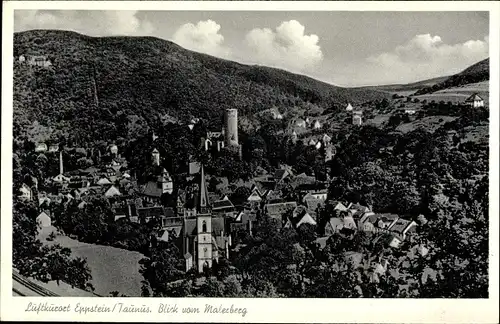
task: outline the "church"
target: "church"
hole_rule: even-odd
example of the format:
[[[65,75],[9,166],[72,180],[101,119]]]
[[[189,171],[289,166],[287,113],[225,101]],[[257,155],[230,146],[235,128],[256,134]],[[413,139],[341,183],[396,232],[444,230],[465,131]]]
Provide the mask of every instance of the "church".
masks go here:
[[[228,237],[225,230],[225,223],[224,216],[216,216],[212,214],[212,208],[210,206],[204,168],[202,164],[200,172],[200,180],[199,185],[191,200],[192,202],[191,206],[186,206],[187,211],[184,218],[182,241],[182,248],[187,272],[194,267],[199,273],[203,273],[205,269],[211,268],[214,262],[218,261],[220,257],[227,256],[229,244]]]

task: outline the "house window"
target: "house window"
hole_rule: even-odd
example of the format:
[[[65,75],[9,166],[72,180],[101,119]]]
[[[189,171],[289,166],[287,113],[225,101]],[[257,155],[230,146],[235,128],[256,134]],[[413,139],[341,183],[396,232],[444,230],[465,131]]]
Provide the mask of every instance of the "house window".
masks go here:
[[[203,221],[202,226],[202,232],[207,232],[207,226],[206,221]]]
[[[204,256],[207,257],[208,257],[208,251],[206,247],[204,249]]]

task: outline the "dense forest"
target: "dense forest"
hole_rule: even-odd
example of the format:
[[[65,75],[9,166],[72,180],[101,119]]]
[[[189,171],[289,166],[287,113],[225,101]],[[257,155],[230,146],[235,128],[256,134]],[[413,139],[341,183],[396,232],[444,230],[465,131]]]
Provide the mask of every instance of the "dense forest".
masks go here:
[[[15,130],[22,132],[36,120],[43,126],[58,125],[55,137],[60,136],[83,144],[91,142],[96,138],[115,139],[121,137],[134,136],[134,126],[145,126],[166,116],[185,122],[194,116],[218,124],[225,108],[238,108],[240,116],[250,118],[257,112],[274,107],[286,111],[295,107],[300,109],[341,110],[348,101],[354,104],[383,98],[388,95],[374,90],[340,88],[303,76],[272,68],[244,65],[187,50],[171,42],[151,37],[109,37],[95,38],[67,31],[43,30],[33,30],[14,34],[14,58],[24,55],[45,55],[53,63],[49,68],[36,67],[16,61],[14,65],[14,118]],[[77,124],[79,132],[75,133],[71,131]]]

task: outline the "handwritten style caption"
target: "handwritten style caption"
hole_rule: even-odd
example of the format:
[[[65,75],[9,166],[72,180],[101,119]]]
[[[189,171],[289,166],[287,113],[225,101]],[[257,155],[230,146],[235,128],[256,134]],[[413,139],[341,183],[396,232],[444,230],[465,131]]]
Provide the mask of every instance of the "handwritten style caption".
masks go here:
[[[219,314],[238,315],[245,318],[247,312],[247,308],[241,307],[237,307],[233,304],[229,305],[217,304],[205,304],[204,307],[197,307],[189,306],[179,308],[178,304],[166,304],[160,303],[155,306],[149,305],[141,305],[127,304],[120,302],[109,305],[104,304],[86,305],[79,303],[73,304],[56,304],[45,302],[35,303],[29,302],[24,312],[36,312],[37,314],[46,312],[59,313],[77,313],[81,314],[96,313],[146,313],[169,314]]]

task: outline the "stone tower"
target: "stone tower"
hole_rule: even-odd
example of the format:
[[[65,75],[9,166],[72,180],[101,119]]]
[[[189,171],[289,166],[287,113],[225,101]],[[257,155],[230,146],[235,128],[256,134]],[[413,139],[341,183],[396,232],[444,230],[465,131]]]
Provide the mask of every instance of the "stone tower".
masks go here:
[[[158,183],[161,187],[162,191],[162,193],[167,193],[172,194],[173,190],[173,182],[171,177],[164,167],[161,175],[158,179]]]
[[[213,252],[212,249],[212,219],[211,210],[209,206],[208,192],[207,189],[203,165],[202,164],[200,174],[201,177],[200,182],[197,209],[197,252],[196,250],[197,258],[198,272],[201,273],[204,271],[205,267],[210,268],[212,267]]]
[[[228,147],[231,146],[237,146],[239,145],[238,138],[238,113],[237,109],[226,109],[225,116],[225,132],[226,144]]]
[[[159,166],[160,164],[160,155],[159,151],[155,148],[152,152],[152,157],[153,165],[155,166]]]

